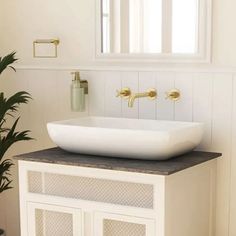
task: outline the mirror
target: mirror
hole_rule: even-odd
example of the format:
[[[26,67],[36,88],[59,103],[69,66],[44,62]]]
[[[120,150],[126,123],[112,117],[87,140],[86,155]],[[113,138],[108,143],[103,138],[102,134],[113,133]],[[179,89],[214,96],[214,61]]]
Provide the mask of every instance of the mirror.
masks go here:
[[[207,27],[206,16],[207,11],[206,7],[209,0],[99,0],[99,9],[100,13],[99,22],[99,26],[100,32],[99,37],[99,52],[104,55],[108,54],[117,55],[166,55],[185,55],[189,56],[202,54],[204,49],[206,49],[206,31]]]

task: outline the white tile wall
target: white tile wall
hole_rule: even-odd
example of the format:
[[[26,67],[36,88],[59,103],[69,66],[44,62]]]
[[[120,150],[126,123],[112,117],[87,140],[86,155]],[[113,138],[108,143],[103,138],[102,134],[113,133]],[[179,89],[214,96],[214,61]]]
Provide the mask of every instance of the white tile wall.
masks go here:
[[[224,156],[218,160],[218,168],[217,179],[218,183],[217,198],[216,236],[236,236],[236,193],[235,189],[236,183],[236,161],[235,157],[236,135],[236,110],[235,106],[236,102],[236,86],[233,79],[233,74],[229,73],[197,72],[192,73],[188,72],[152,72],[108,71],[83,71],[81,76],[89,81],[89,93],[87,111],[82,114],[70,112],[69,101],[69,88],[71,77],[69,71],[45,71],[21,70],[16,75],[15,81],[4,82],[4,86],[12,86],[11,92],[17,91],[19,86],[13,86],[17,80],[21,88],[31,92],[34,99],[23,112],[23,116],[25,121],[23,125],[32,130],[37,142],[32,143],[31,148],[29,145],[22,151],[26,152],[29,150],[52,146],[52,144],[47,135],[46,126],[46,122],[50,120],[56,120],[70,118],[83,115],[91,115],[153,119],[181,120],[182,121],[199,121],[205,123],[205,134],[204,139],[199,149],[204,150],[222,152]],[[123,87],[130,87],[133,92],[143,92],[149,88],[156,88],[158,92],[158,99],[154,102],[144,98],[135,101],[134,108],[128,108],[127,101],[116,97],[116,91]],[[165,98],[165,93],[174,87],[180,90],[182,94],[181,100],[175,103]]]

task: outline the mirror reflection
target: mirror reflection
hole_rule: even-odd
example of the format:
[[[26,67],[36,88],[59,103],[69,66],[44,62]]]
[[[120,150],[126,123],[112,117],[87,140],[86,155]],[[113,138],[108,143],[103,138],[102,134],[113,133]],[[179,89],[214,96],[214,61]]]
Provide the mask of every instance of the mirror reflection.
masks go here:
[[[102,53],[129,54],[137,54],[141,53],[150,54],[150,53],[169,54],[173,53],[178,54],[194,54],[198,52],[198,10],[199,0],[117,0],[101,0],[101,27],[102,31],[101,38],[101,49]]]

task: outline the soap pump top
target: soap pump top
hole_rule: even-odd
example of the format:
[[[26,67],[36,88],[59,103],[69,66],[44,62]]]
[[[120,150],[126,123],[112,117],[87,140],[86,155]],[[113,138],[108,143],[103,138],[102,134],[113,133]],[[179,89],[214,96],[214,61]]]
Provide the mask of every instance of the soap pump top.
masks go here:
[[[83,88],[86,95],[87,93],[88,95],[88,81],[84,80],[81,80],[80,73],[79,71],[75,71],[77,72],[72,72],[72,75],[74,75],[74,77],[72,81],[72,84],[74,84],[74,86],[81,88]]]
[[[72,75],[74,75],[74,77],[73,81],[77,81],[80,82],[80,72],[78,71],[76,72],[72,72]]]
[[[85,111],[85,94],[88,94],[88,82],[80,79],[80,73],[78,72],[73,72],[74,77],[72,81],[71,88],[71,110],[73,111],[82,112],[80,111]]]

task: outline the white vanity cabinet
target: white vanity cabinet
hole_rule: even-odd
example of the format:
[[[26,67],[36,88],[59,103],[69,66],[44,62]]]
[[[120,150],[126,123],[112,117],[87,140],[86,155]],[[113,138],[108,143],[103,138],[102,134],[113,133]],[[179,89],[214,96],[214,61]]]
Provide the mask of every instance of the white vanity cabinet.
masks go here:
[[[31,161],[19,160],[20,201],[21,213],[21,236],[28,236],[213,236],[214,220],[214,193],[215,171],[215,159],[168,176],[124,171],[111,170],[61,164],[53,164]]]
[[[33,202],[27,202],[27,211],[28,235],[42,236],[46,235],[55,236],[82,236],[82,228],[83,230],[82,221],[82,217],[81,210],[73,208],[65,207],[50,204],[45,204]]]
[[[96,236],[116,236],[120,235],[135,236],[142,236],[155,235],[155,220],[132,216],[114,214],[101,212],[95,212],[94,217],[94,231]]]

